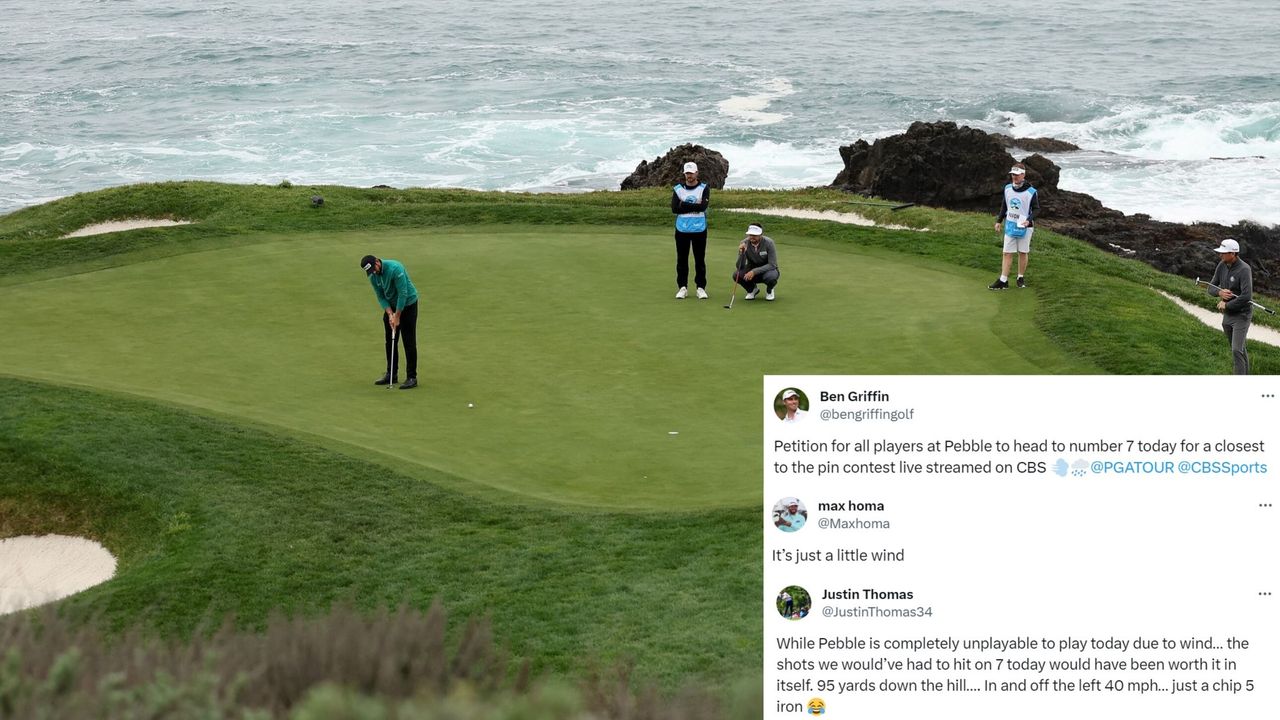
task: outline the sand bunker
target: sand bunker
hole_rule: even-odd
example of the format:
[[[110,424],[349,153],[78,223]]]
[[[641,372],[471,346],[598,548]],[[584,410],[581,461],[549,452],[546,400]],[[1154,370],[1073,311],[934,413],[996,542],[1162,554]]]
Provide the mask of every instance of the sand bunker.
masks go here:
[[[96,542],[80,538],[57,535],[28,536],[0,539],[0,615],[48,603],[74,594],[106,581],[114,575],[117,561],[106,549]]]
[[[762,209],[748,208],[723,208],[721,209],[730,212],[789,217],[793,218],[822,220],[863,226],[897,230],[907,230],[928,233],[927,229],[915,228],[894,224],[880,224],[865,216],[852,212],[842,212],[831,210],[813,210],[794,208],[766,208]]]
[[[126,220],[105,222],[86,226],[63,236],[63,238],[70,238],[154,227],[163,227],[190,224],[190,221],[178,221],[166,219],[132,219]]]
[[[1163,296],[1172,301],[1184,310],[1210,327],[1221,332],[1222,318],[1221,314],[1186,302],[1176,297],[1162,291],[1156,291]],[[1250,326],[1247,336],[1248,340],[1253,340],[1275,346],[1280,347],[1280,331],[1256,324]],[[1255,310],[1255,316],[1259,311]]]

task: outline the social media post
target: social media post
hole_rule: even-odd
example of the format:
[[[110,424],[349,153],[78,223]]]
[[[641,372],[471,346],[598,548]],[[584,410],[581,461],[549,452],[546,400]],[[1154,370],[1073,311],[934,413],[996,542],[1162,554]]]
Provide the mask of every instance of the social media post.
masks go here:
[[[1215,377],[1068,377],[766,376],[763,389],[764,686],[766,718],[803,716],[913,718],[944,712],[949,717],[1041,717],[1273,718],[1280,703],[1280,623],[1276,623],[1280,537],[1275,487],[1280,409],[1274,378],[1231,380]]]

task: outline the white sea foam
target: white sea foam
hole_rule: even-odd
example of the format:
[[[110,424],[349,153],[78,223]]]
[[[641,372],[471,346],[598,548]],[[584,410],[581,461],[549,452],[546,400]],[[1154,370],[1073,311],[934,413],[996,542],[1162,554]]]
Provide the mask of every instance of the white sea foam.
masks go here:
[[[717,103],[717,108],[725,115],[737,121],[754,125],[766,125],[781,122],[789,118],[789,113],[764,112],[775,100],[794,94],[794,89],[789,81],[784,78],[770,79],[761,84],[759,92],[750,95],[730,97]]]
[[[783,143],[767,140],[761,140],[748,145],[719,143],[714,146],[723,154],[730,165],[730,176],[726,185],[735,188],[758,188],[803,187],[829,184],[844,166],[838,154],[823,146],[800,147],[790,143]]]
[[[1181,99],[1168,105],[1135,103],[1119,107],[1111,113],[1083,122],[1045,121],[1035,122],[1022,113],[995,113],[990,117],[1006,127],[1007,131],[1019,136],[1047,136],[1067,140],[1090,149],[1121,153],[1140,158],[1171,161],[1204,160],[1214,157],[1236,157],[1259,156],[1280,159],[1280,101],[1251,104],[1237,103],[1222,106],[1200,107]]]
[[[1054,155],[1064,169],[1063,184],[1128,212],[1147,212],[1159,218],[1271,219],[1280,182],[1280,105],[1267,53],[1236,53],[1238,47],[1266,47],[1280,14],[1275,3],[1182,4],[1133,24],[1130,2],[1069,0],[1038,8],[1037,21],[1024,27],[1027,46],[1055,48],[1020,66],[1018,89],[991,89],[1001,59],[988,53],[993,9],[957,11],[947,5],[870,0],[859,6],[859,34],[823,20],[839,10],[829,2],[779,14],[771,5],[713,4],[699,13],[710,34],[671,33],[668,16],[624,3],[590,8],[587,27],[581,5],[519,0],[426,17],[404,2],[365,14],[345,0],[316,0],[302,13],[244,0],[174,13],[137,5],[13,3],[0,28],[0,59],[10,80],[0,117],[1,213],[59,195],[128,182],[189,178],[259,182],[310,182],[562,190],[616,186],[639,163],[689,141],[723,152],[731,161],[730,187],[778,188],[828,184],[840,170],[840,145],[900,133],[911,120],[952,118],[1020,135],[1060,137],[1101,152]],[[1173,33],[1242,11],[1251,19],[1228,34],[1199,33],[1196,43],[1170,43]],[[1210,161],[1210,157],[1266,156],[1264,160]],[[832,71],[832,57],[853,75]],[[1246,184],[1247,204],[1234,196]]]
[[[1063,169],[1059,184],[1061,188],[1091,194],[1107,206],[1128,213],[1144,213],[1161,220],[1186,223],[1200,221],[1216,222],[1229,225],[1241,220],[1250,220],[1267,225],[1280,223],[1280,184],[1255,182],[1262,175],[1275,173],[1275,161],[1254,159],[1165,162],[1137,161],[1127,162],[1124,157],[1114,156],[1104,164],[1088,164]]]
[[[1082,122],[1032,121],[1025,113],[994,112],[986,119],[1006,132],[1025,137],[1047,136],[1075,142],[1087,151],[1054,155],[1054,160],[1063,167],[1060,187],[1093,195],[1107,206],[1129,213],[1144,213],[1161,220],[1180,222],[1208,221],[1231,224],[1244,219],[1270,225],[1280,223],[1280,102],[1238,103],[1199,108],[1189,96],[1166,96],[1161,103],[1130,103],[1116,108],[1113,112]]]

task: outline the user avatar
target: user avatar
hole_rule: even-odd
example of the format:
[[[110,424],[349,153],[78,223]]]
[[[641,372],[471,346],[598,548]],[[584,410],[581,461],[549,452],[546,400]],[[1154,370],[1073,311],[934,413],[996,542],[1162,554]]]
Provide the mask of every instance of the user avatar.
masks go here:
[[[786,388],[774,400],[774,409],[779,419],[786,423],[793,423],[802,421],[807,414],[809,407],[809,402],[806,395],[801,391],[795,388]]]
[[[798,498],[790,497],[779,500],[773,507],[773,523],[780,531],[790,533],[800,530],[807,521],[807,510],[802,502]]]
[[[812,600],[808,591],[799,586],[788,586],[779,593],[776,599],[776,608],[781,616],[789,620],[800,620],[808,615],[812,605]]]

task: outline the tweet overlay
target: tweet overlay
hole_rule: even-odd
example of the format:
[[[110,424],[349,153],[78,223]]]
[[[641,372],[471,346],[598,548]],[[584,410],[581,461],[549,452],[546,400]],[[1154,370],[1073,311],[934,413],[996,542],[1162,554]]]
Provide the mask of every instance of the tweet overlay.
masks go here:
[[[1280,707],[1280,650],[1280,511],[1275,480],[1280,468],[1280,383],[1271,378],[1199,377],[1074,377],[766,376],[764,383],[764,688],[766,717],[987,718],[1275,718]]]

